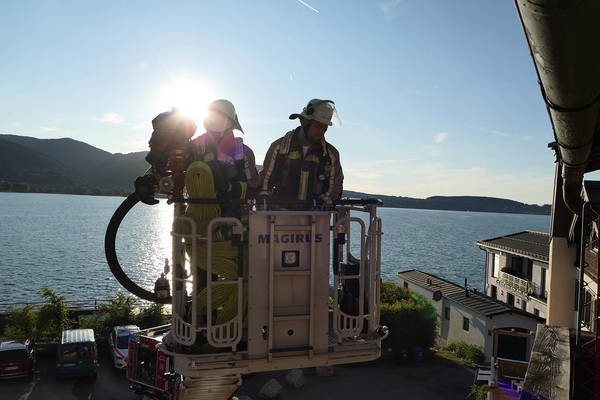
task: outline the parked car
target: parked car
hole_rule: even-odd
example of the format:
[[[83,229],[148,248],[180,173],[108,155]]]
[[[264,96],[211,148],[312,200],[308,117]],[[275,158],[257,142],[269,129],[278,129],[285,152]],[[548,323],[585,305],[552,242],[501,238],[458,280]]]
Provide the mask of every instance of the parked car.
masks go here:
[[[64,377],[90,375],[95,377],[99,366],[97,348],[93,329],[77,329],[75,330],[66,330],[62,332],[61,341],[57,349],[56,375],[57,379]]]
[[[12,340],[0,343],[0,378],[9,377],[32,376],[35,363],[35,352],[34,347],[29,340],[21,341]]]
[[[118,369],[123,369],[127,366],[128,350],[128,342],[130,337],[133,332],[139,332],[140,328],[135,325],[128,325],[124,326],[115,326],[111,332],[108,339],[109,349],[111,358],[113,361],[114,367]]]

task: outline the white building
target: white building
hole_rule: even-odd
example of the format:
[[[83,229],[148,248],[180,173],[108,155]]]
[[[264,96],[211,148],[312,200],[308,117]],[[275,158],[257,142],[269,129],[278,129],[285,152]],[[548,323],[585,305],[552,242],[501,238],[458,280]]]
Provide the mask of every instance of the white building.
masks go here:
[[[542,318],[503,303],[477,291],[467,290],[463,287],[433,275],[413,269],[398,273],[399,284],[421,295],[432,303],[437,310],[438,324],[438,336],[442,343],[462,341],[482,347],[488,362],[494,351],[494,337],[492,332],[499,329],[517,332],[534,333],[538,323],[543,322]],[[509,337],[501,335],[498,339],[498,356],[513,360],[528,361],[533,343],[533,339],[524,337]]]
[[[491,297],[540,317],[545,318],[547,314],[546,305],[547,300],[549,251],[550,236],[546,233],[530,231],[521,232],[477,242],[478,246],[486,251],[485,275],[484,286],[486,293]]]
[[[489,296],[515,307],[546,319],[547,314],[548,276],[550,235],[542,232],[524,231],[477,242],[478,246],[486,251],[484,290]],[[597,236],[591,238],[592,248],[586,251],[586,261],[590,267],[585,269],[584,277],[586,284],[583,301],[584,305],[583,320],[587,329],[593,328],[593,321],[595,313],[595,301],[597,286]],[[576,301],[574,297],[572,305],[576,311]],[[573,266],[573,274],[577,275],[577,269]]]

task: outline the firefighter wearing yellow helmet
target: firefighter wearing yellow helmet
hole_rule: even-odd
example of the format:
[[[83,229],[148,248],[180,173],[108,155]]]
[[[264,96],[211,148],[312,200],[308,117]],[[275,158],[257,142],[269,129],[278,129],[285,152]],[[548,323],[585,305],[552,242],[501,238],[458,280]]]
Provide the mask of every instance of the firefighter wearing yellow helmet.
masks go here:
[[[206,116],[203,122],[206,133],[191,141],[191,161],[202,161],[208,164],[213,172],[215,183],[215,189],[218,196],[225,200],[237,200],[254,199],[258,182],[258,175],[255,164],[255,157],[253,152],[248,146],[244,144],[242,138],[234,136],[233,130],[243,131],[234,107],[230,101],[223,99],[213,101],[208,107]],[[239,218],[240,210],[234,201],[228,204],[225,202],[222,206],[222,216],[235,216]]]
[[[259,196],[273,200],[273,204],[283,204],[282,208],[308,208],[314,201],[328,203],[341,197],[343,186],[343,174],[338,152],[335,147],[326,141],[324,137],[328,127],[333,125],[340,126],[341,122],[337,113],[334,102],[330,100],[312,99],[300,113],[290,114],[289,119],[300,119],[300,125],[272,143],[265,158],[259,180]]]
[[[214,180],[215,195],[222,200],[221,215],[239,217],[242,211],[244,200],[254,198],[257,190],[258,178],[254,154],[250,148],[244,144],[242,139],[234,136],[233,130],[243,131],[234,107],[230,101],[223,99],[213,101],[208,107],[206,116],[203,122],[206,133],[192,140],[196,127],[193,121],[180,113],[175,109],[160,114],[152,121],[154,130],[150,143],[151,150],[145,159],[153,166],[147,174],[137,179],[135,183],[136,191],[140,200],[148,204],[159,203],[154,197],[161,171],[169,169],[168,160],[173,148],[180,148],[185,154],[185,164],[183,169],[195,161],[201,161],[209,164]]]

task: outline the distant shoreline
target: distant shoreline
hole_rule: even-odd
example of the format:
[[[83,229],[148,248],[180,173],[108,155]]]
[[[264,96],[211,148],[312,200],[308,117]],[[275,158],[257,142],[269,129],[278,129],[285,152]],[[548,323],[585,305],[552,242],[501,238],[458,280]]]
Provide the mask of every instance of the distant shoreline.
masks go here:
[[[383,202],[383,208],[423,210],[442,211],[471,212],[499,213],[510,214],[544,215],[551,216],[551,208],[549,205],[543,206],[538,206],[524,205],[531,207],[538,207],[538,209],[520,209],[517,207],[509,209],[495,208],[460,208],[457,203],[447,207],[428,207],[427,204],[418,204],[419,201],[425,202],[429,199],[399,198],[400,199],[410,199],[411,205],[398,204],[393,205],[394,201],[389,202],[389,198],[393,198],[393,196],[381,195],[375,195],[364,193],[347,191],[348,193],[344,192],[345,197],[356,198],[380,198]],[[95,193],[67,192],[31,191],[12,191],[2,190],[0,193],[26,193],[72,195],[90,196],[99,197],[127,197],[130,193],[108,193],[99,191]],[[507,202],[514,202],[510,200],[491,198],[497,200],[503,200]],[[157,196],[158,199],[166,199],[166,197]],[[488,199],[484,197],[479,198],[472,197],[478,199]]]

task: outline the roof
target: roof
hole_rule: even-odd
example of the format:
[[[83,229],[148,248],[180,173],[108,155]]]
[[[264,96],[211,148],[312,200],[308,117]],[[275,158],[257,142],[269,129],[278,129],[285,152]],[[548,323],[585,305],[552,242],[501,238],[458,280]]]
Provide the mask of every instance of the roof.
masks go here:
[[[117,335],[129,335],[130,333],[140,331],[139,327],[135,325],[126,325],[122,326],[119,326],[115,327],[115,328]]]
[[[434,292],[439,290],[443,296],[483,316],[490,318],[496,315],[507,313],[513,313],[536,319],[541,322],[545,320],[544,319],[516,308],[477,291],[469,290],[467,297],[465,294],[465,288],[431,274],[426,273],[415,269],[398,272],[398,276],[404,280],[430,290]]]
[[[94,333],[93,329],[76,329],[74,330],[66,330],[62,332],[62,337],[61,344],[75,343],[90,342],[94,342],[95,340]]]
[[[13,340],[11,341],[0,342],[0,351],[21,350],[26,349],[26,342]]]
[[[527,230],[521,232],[480,241],[477,242],[477,245],[485,248],[500,250],[516,254],[547,263],[549,262],[550,235],[547,233]]]

